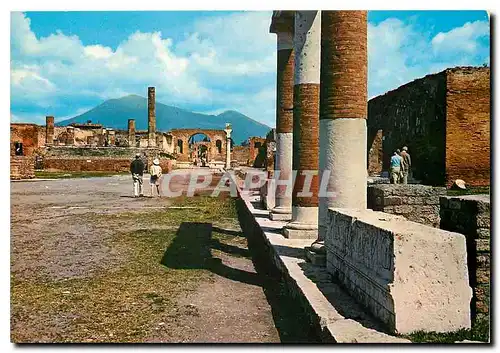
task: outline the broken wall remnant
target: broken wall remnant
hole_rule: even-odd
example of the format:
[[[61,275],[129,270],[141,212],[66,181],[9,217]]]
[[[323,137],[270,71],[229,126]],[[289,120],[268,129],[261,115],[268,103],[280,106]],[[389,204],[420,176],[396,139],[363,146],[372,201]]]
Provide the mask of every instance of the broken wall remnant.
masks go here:
[[[383,95],[371,99],[368,104],[368,142],[367,147],[369,158],[367,162],[369,171],[379,169],[388,170],[390,158],[395,150],[407,145],[412,159],[412,170],[414,178],[428,185],[451,185],[454,179],[464,179],[469,185],[480,186],[490,185],[490,69],[486,67],[456,67],[415,80]],[[381,164],[374,156],[379,148],[380,141],[379,136],[382,129],[382,144],[383,156]]]
[[[440,227],[443,229],[455,232],[460,232],[466,236],[467,244],[469,278],[469,282],[474,291],[474,295],[471,304],[471,310],[473,319],[478,318],[488,318],[489,314],[490,290],[490,259],[491,255],[490,244],[490,218],[491,214],[490,203],[490,195],[472,195],[453,197],[440,197],[440,214],[441,218]]]
[[[20,156],[10,155],[10,178],[15,180],[20,179],[28,179],[35,178],[35,170],[34,168],[35,164],[34,160],[34,156]]]
[[[456,68],[446,70],[447,77],[446,110],[446,184],[449,188],[455,179],[463,179],[468,185],[479,186],[490,185],[490,78],[490,68]]]
[[[422,330],[429,332],[451,332],[471,327],[470,314],[470,303],[472,292],[468,282],[466,243],[465,238],[462,234],[450,232],[409,221],[400,216],[369,210],[343,209],[329,208],[329,225],[325,241],[327,252],[327,269],[349,292],[356,299],[376,317],[386,324],[391,332],[404,334]]]
[[[440,221],[439,198],[446,195],[446,187],[437,187],[415,184],[377,184],[368,186],[367,192],[368,196],[367,200],[368,208],[374,210],[403,216],[411,221],[434,227],[439,227]]]
[[[54,117],[52,116],[46,116],[46,140],[45,144],[47,145],[51,145],[53,144],[54,136]]]

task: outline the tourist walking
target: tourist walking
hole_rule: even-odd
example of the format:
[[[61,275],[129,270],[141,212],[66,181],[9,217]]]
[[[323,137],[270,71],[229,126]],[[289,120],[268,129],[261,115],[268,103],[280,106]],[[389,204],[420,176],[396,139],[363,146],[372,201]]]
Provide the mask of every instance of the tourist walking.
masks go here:
[[[391,157],[390,164],[390,183],[395,184],[399,183],[401,170],[402,157],[399,155],[397,151],[395,151],[393,156]]]
[[[149,170],[150,174],[151,193],[151,197],[154,197],[154,190],[156,186],[156,188],[158,197],[161,196],[160,193],[160,189],[162,173],[162,169],[159,164],[159,160],[160,159],[156,158],[153,160],[153,164]]]
[[[411,165],[411,160],[410,156],[408,152],[408,149],[405,145],[402,149],[401,155],[402,159],[402,181],[400,181],[404,184],[408,184],[408,176],[410,171]]]
[[[143,182],[144,164],[140,157],[142,156],[138,153],[135,155],[135,159],[131,162],[130,169],[132,175],[133,181],[134,193],[134,197],[140,197],[144,196],[143,193]]]

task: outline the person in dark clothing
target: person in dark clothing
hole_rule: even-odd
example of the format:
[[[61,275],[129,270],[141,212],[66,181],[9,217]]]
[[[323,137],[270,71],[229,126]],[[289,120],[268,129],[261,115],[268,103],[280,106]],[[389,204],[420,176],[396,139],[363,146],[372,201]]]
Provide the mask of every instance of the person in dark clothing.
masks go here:
[[[130,170],[132,175],[134,188],[134,197],[140,197],[144,196],[143,193],[143,182],[144,164],[140,157],[142,156],[138,153],[135,157],[130,166]]]

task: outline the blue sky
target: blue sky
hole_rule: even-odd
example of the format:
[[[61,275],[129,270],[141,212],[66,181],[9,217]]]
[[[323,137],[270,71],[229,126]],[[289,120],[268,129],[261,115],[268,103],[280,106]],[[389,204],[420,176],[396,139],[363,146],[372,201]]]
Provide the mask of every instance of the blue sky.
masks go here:
[[[173,12],[32,12],[11,14],[11,120],[44,123],[44,115],[55,115],[58,120],[79,114],[110,98],[116,98],[129,94],[146,95],[148,85],[157,86],[157,101],[198,112],[218,113],[231,109],[237,110],[263,123],[274,126],[275,114],[276,36],[268,32],[272,12]],[[369,97],[382,94],[416,78],[454,66],[489,64],[489,19],[485,11],[370,11],[368,17],[369,75],[368,79]]]

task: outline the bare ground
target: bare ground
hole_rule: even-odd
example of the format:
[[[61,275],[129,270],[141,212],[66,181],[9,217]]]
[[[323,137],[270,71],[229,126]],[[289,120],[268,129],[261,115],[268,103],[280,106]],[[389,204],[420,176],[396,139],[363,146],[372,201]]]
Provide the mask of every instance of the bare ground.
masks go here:
[[[234,200],[228,197],[213,198],[205,196],[209,189],[193,198],[131,198],[131,178],[127,176],[11,183],[11,340],[16,343],[55,342],[309,342],[316,340],[300,329],[300,316],[276,280],[256,272],[236,215]],[[177,181],[177,188],[186,184]]]

